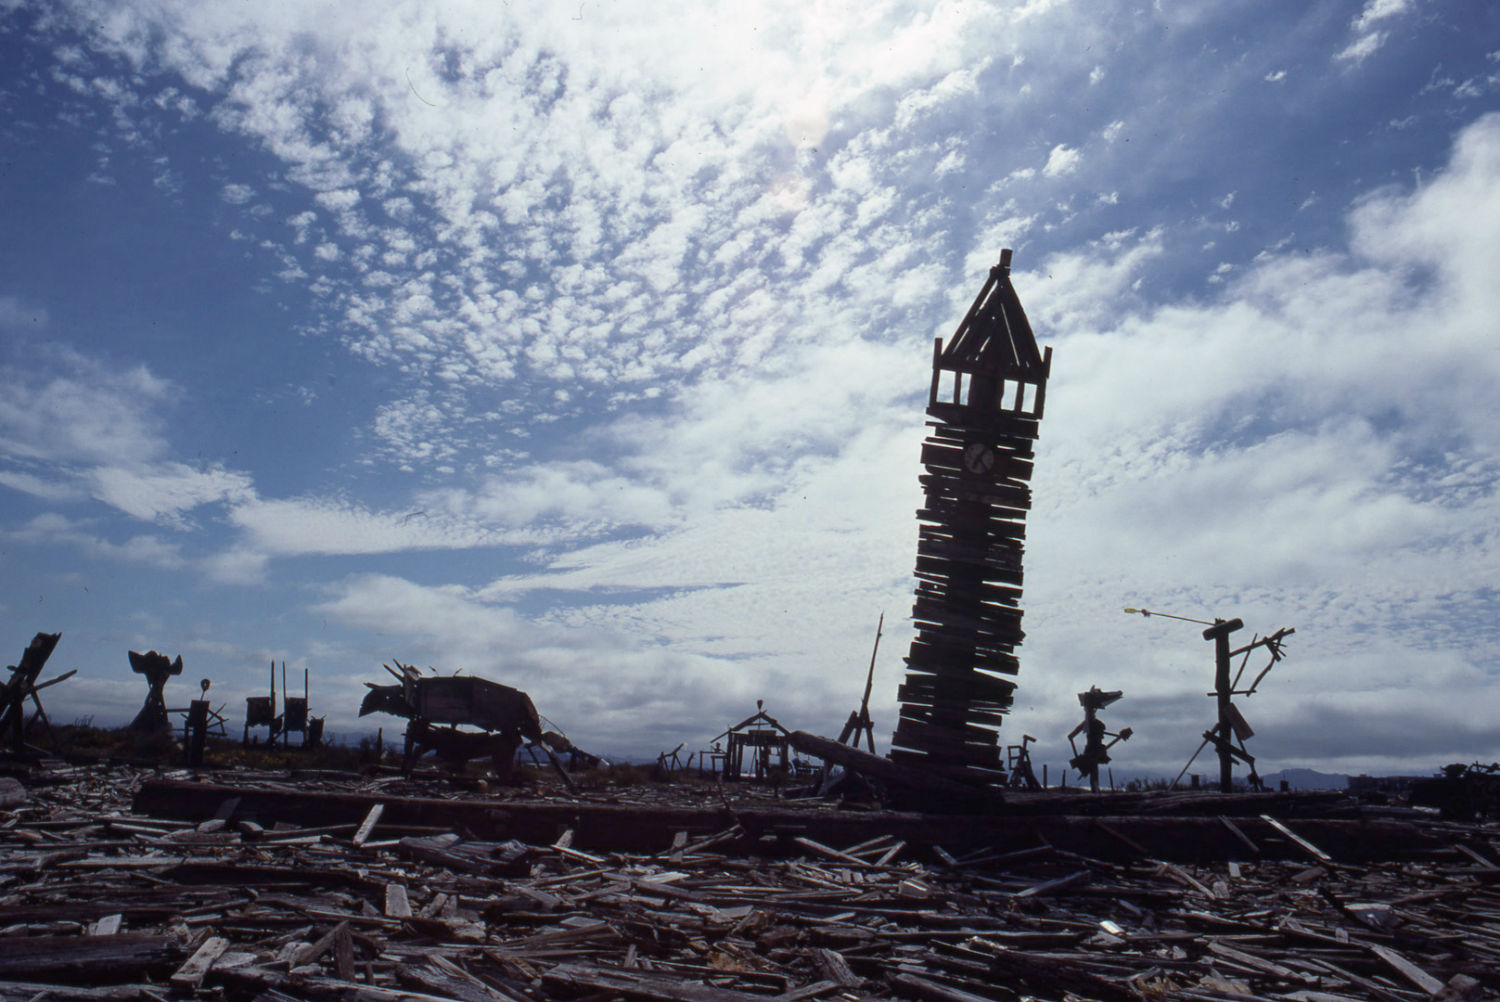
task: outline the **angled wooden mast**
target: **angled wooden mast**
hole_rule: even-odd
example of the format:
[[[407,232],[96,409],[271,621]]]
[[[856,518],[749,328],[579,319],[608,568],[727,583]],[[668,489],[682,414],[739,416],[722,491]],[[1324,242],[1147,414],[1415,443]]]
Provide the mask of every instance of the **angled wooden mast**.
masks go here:
[[[1010,279],[1011,250],[1006,249],[951,339],[935,343],[928,414],[931,431],[922,448],[924,506],[918,513],[920,526],[913,613],[917,630],[906,659],[908,672],[898,694],[902,707],[890,758],[983,784],[1004,781],[997,730],[1011,704],[1018,661],[1014,651],[1023,638],[1021,597],[1024,520],[1031,503],[1029,481],[1052,350],[1040,351]]]

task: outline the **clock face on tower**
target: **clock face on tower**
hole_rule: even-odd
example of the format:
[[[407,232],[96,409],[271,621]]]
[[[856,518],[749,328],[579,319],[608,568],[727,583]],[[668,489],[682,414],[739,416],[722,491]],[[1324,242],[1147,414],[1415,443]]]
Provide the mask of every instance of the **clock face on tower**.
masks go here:
[[[965,446],[963,455],[965,468],[971,472],[985,474],[990,473],[995,465],[995,456],[992,448],[981,442],[972,442]]]

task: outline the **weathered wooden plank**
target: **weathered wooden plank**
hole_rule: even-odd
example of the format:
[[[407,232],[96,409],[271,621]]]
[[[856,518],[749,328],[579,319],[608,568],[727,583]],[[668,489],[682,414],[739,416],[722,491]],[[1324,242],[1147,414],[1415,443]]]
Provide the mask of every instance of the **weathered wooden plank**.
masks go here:
[[[221,937],[211,936],[202,943],[187,961],[180,966],[170,977],[171,983],[184,988],[195,988],[201,985],[213,964],[228,949],[229,941]]]
[[[1429,974],[1400,953],[1393,949],[1382,945],[1371,943],[1367,948],[1390,967],[1417,987],[1431,995],[1435,995],[1443,989],[1445,983]]]
[[[401,883],[392,882],[385,886],[384,913],[388,918],[403,919],[411,918],[413,914],[409,901],[407,888]]]
[[[90,987],[78,985],[0,980],[0,1002],[139,1002],[159,1002],[162,997],[160,987],[147,984],[111,984],[101,987]]]
[[[1053,894],[1063,890],[1070,889],[1092,881],[1093,875],[1091,871],[1085,869],[1072,872],[1064,876],[1048,880],[1029,886],[1024,889],[1013,894],[1014,898],[1028,898]]]
[[[384,803],[377,803],[372,805],[353,836],[352,843],[355,847],[362,847],[369,839],[375,827],[379,821],[385,809]]]
[[[1220,815],[1219,820],[1249,851],[1253,855],[1259,855],[1261,848],[1252,840],[1228,817]]]
[[[967,433],[991,433],[995,438],[1028,440],[1037,438],[1039,433],[1039,420],[1027,415],[1008,411],[992,411],[970,406],[945,402],[930,403],[925,413],[942,425],[955,429],[961,435]]]
[[[1325,862],[1332,862],[1332,857],[1312,843],[1294,832],[1284,824],[1267,814],[1261,814],[1260,819],[1274,828],[1283,835],[1315,857]]]
[[[95,984],[136,981],[144,978],[169,975],[181,961],[184,951],[175,937],[142,933],[122,933],[113,935],[0,937],[0,969],[6,977],[21,980],[56,981],[66,984]]]

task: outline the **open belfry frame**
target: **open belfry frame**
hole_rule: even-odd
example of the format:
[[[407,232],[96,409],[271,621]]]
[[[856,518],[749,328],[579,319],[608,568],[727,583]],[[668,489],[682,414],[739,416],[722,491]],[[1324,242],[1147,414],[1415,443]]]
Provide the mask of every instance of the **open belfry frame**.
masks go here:
[[[907,673],[898,694],[902,707],[890,754],[891,759],[982,785],[1001,785],[1006,780],[997,729],[1012,703],[1019,662],[1014,651],[1023,639],[1021,598],[1024,521],[1031,504],[1030,478],[1051,360],[1051,348],[1041,352],[1010,279],[1011,250],[1007,248],[950,340],[935,340],[928,414],[930,432],[922,447],[924,506],[921,510],[913,614],[916,632],[906,659]]]

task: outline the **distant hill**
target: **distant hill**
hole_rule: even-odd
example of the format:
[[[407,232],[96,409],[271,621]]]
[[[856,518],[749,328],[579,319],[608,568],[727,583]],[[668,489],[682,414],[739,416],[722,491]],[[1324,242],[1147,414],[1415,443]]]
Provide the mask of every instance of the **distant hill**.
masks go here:
[[[1262,777],[1266,789],[1273,791],[1278,790],[1281,782],[1285,780],[1291,790],[1346,790],[1349,784],[1349,777],[1344,774],[1329,774],[1310,769],[1294,768],[1266,775]]]

